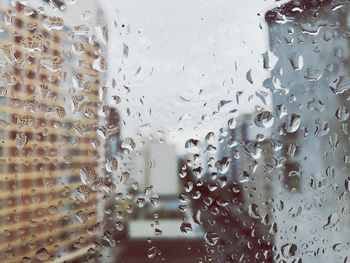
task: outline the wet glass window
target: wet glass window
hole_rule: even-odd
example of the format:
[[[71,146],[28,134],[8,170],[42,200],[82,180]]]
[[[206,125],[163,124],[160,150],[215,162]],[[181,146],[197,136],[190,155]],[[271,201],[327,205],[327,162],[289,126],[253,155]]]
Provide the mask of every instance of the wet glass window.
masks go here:
[[[193,263],[264,262],[293,263],[350,262],[350,140],[349,133],[350,69],[350,3],[344,0],[260,0],[242,1],[211,0],[175,1],[153,0],[146,1],[70,0],[1,0],[0,8],[0,261],[5,262],[66,262],[141,263],[174,262]]]

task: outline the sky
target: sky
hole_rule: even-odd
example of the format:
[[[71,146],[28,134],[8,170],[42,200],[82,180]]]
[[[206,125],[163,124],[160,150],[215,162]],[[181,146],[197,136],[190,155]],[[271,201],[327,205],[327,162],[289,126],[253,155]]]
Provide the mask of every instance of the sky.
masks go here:
[[[229,122],[245,114],[254,114],[257,108],[268,110],[271,104],[268,95],[266,105],[254,94],[258,91],[268,92],[262,87],[262,83],[271,73],[263,67],[262,54],[269,50],[268,29],[264,19],[265,12],[287,1],[239,0],[179,0],[175,1],[163,0],[134,0],[130,1],[120,0],[96,0],[98,4],[104,12],[104,18],[109,28],[109,37],[107,58],[108,62],[108,103],[118,108],[122,118],[121,129],[123,137],[137,138],[136,134],[140,132],[141,138],[149,136],[164,136],[166,141],[182,147],[189,138],[201,139],[210,131],[217,133],[219,129],[227,127]],[[66,0],[71,8],[66,9],[71,13],[66,17],[72,18],[69,24],[87,24],[93,27],[95,19],[83,20],[81,14],[92,11],[92,17],[96,11],[92,6],[93,1],[73,0]],[[31,4],[42,5],[40,0],[31,0]],[[248,81],[246,75],[250,71],[251,81]],[[273,62],[273,54],[268,54]]]
[[[109,50],[108,54],[109,68],[108,76],[110,89],[109,98],[111,104],[117,106],[122,116],[122,136],[133,137],[139,131],[144,136],[162,131],[168,142],[181,145],[189,138],[203,138],[208,131],[217,131],[222,127],[226,127],[229,120],[245,113],[254,113],[256,105],[269,109],[258,97],[249,97],[257,91],[263,90],[262,83],[270,74],[262,65],[262,54],[268,50],[268,31],[264,19],[265,12],[279,4],[272,1],[212,0],[175,1],[153,0],[113,1],[103,0],[99,2],[104,10],[109,27]],[[246,78],[246,74],[251,69],[252,84]],[[237,91],[240,95],[239,105],[236,100]]]

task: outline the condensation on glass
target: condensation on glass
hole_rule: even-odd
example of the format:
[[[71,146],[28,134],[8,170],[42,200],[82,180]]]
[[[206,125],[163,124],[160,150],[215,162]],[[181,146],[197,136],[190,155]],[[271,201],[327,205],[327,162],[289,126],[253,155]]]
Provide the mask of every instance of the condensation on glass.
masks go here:
[[[236,1],[152,1],[16,0],[3,0],[0,5],[0,259],[4,262],[103,262],[109,263],[178,262],[190,263],[225,262],[350,262],[350,190],[349,105],[350,96],[349,48],[350,6],[346,0]]]

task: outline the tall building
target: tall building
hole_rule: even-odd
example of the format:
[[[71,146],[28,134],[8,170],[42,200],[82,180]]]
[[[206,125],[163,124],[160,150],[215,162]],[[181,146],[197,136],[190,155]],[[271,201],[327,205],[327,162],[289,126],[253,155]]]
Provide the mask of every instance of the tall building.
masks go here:
[[[213,200],[207,208],[203,209],[202,214],[206,214],[210,219],[216,221],[214,226],[207,226],[205,230],[226,229],[218,234],[223,241],[224,253],[212,256],[221,260],[248,262],[273,262],[273,237],[269,232],[271,216],[271,210],[265,203],[271,196],[271,187],[270,173],[266,168],[271,159],[271,153],[270,138],[263,135],[264,130],[254,125],[254,114],[242,114],[235,119],[235,124],[220,131],[216,150],[214,152],[214,161],[212,161],[211,176],[204,181],[204,189],[207,188],[207,195]],[[221,211],[214,216],[207,212],[216,211]]]
[[[121,142],[120,137],[121,133],[120,128],[120,116],[116,108],[107,106],[105,106],[106,116],[105,121],[106,133],[106,156],[115,156],[120,152],[121,146]]]
[[[265,87],[273,91],[273,99],[275,119],[274,138],[281,146],[275,157],[276,163],[276,171],[273,184],[273,197],[274,221],[276,225],[275,238],[275,260],[285,260],[299,262],[342,262],[348,260],[349,250],[348,242],[349,238],[349,198],[347,194],[346,183],[349,171],[348,108],[346,99],[349,95],[349,42],[348,38],[349,20],[349,4],[342,1],[291,1],[266,13],[266,18],[269,28],[270,49],[278,60],[271,77],[265,83]]]
[[[92,29],[83,20],[78,24],[71,23],[73,11],[61,1],[33,1],[31,6],[12,1],[2,1],[0,8],[0,59],[1,63],[0,84],[0,170],[1,174],[0,189],[0,259],[5,262],[61,262],[86,255],[97,247],[93,243],[101,226],[99,213],[97,209],[99,189],[104,181],[99,179],[100,138],[97,131],[101,122],[98,113],[100,103],[99,90],[103,83],[106,65],[104,60],[105,48],[104,43],[91,33]],[[89,1],[89,11],[85,13],[85,19],[94,12],[98,12],[98,8]],[[94,26],[98,27],[100,21],[93,21]],[[102,24],[102,36],[106,32]]]
[[[259,212],[262,216],[267,213],[271,213],[267,207],[263,208],[261,200],[268,200],[271,196],[271,190],[272,184],[270,178],[270,172],[267,166],[271,160],[271,140],[268,135],[268,130],[257,127],[254,123],[254,114],[243,114],[236,119],[237,124],[235,128],[227,130],[227,135],[223,137],[223,141],[218,149],[218,160],[229,156],[231,159],[231,163],[225,175],[227,176],[229,181],[235,181],[240,189],[240,193],[239,193],[242,204],[247,211],[250,204],[259,204]]]

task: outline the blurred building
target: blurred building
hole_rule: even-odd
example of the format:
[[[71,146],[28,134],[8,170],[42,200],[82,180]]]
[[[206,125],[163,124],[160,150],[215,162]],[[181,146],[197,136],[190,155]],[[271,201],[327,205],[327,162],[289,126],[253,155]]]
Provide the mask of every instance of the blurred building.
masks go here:
[[[180,186],[178,172],[178,158],[174,145],[163,143],[159,143],[152,141],[147,141],[142,152],[132,163],[132,169],[131,173],[133,176],[138,175],[142,178],[134,178],[139,184],[139,191],[135,198],[147,199],[147,204],[141,206],[135,214],[128,220],[129,230],[129,235],[130,239],[145,239],[148,237],[165,239],[174,238],[178,238],[181,233],[179,230],[181,223],[181,214],[178,210],[178,196],[180,192]],[[155,220],[153,213],[159,213],[159,218],[162,224],[167,225],[162,230],[162,235],[155,235],[155,229],[150,226]]]
[[[348,109],[349,83],[349,4],[344,1],[300,1],[289,2],[266,13],[266,18],[269,28],[270,49],[278,60],[271,77],[264,84],[273,94],[275,121],[273,137],[275,141],[275,163],[276,173],[274,177],[272,206],[274,213],[274,221],[276,225],[275,238],[275,260],[285,260],[297,262],[340,262],[347,261],[349,253],[349,227],[349,198],[347,194],[346,183],[349,171]]]
[[[175,146],[154,138],[143,138],[135,142],[130,138],[125,138],[121,146],[122,150],[119,154],[120,161],[126,163],[126,167],[120,167],[120,174],[124,175],[127,180],[125,184],[118,184],[118,192],[123,192],[117,206],[118,213],[116,225],[117,230],[114,234],[118,243],[118,253],[115,253],[115,262],[143,262],[147,261],[158,262],[192,262],[200,257],[203,252],[202,240],[203,236],[201,229],[197,226],[186,223],[191,229],[184,230],[183,224],[189,220],[193,222],[190,203],[187,210],[180,207],[183,203],[178,198],[182,191],[179,178],[179,158]]]
[[[201,210],[204,232],[209,233],[215,233],[220,240],[215,244],[206,243],[212,248],[216,248],[210,257],[221,262],[272,262],[272,256],[273,238],[269,232],[271,216],[271,209],[263,202],[271,197],[271,184],[270,175],[266,167],[271,158],[270,153],[271,149],[269,138],[264,136],[261,132],[268,133],[255,126],[253,114],[244,114],[236,118],[230,127],[222,128],[219,132],[207,135],[206,155],[208,155],[208,175],[203,180],[203,184],[200,188],[195,187],[194,191],[199,190],[202,194],[202,205]],[[213,138],[216,133],[217,142],[209,137]]]
[[[261,219],[272,211],[262,202],[271,198],[273,183],[271,179],[270,166],[272,155],[272,150],[270,134],[270,130],[257,127],[254,123],[254,118],[257,114],[241,115],[237,120],[237,128],[231,131],[231,138],[235,141],[230,144],[237,145],[236,147],[232,147],[231,154],[235,158],[237,163],[235,171],[231,171],[235,174],[234,180],[241,184],[242,191],[242,195],[241,197],[246,208],[248,211],[250,205],[257,205],[259,214]]]
[[[1,39],[0,60],[1,71],[0,76],[0,135],[1,139],[0,152],[1,190],[0,199],[0,259],[5,262],[61,262],[87,255],[87,249],[97,249],[93,244],[99,227],[98,221],[100,217],[97,209],[99,184],[94,181],[99,176],[100,138],[96,130],[101,122],[97,109],[100,104],[99,89],[103,84],[106,65],[104,60],[105,42],[94,36],[88,22],[101,29],[102,39],[106,34],[105,27],[97,19],[98,8],[92,0],[85,7],[88,11],[83,14],[83,21],[80,21],[81,14],[77,14],[73,7],[67,5],[61,1],[30,1],[31,5],[22,5],[18,1],[1,1],[0,12],[0,35]]]
[[[105,106],[106,116],[105,122],[106,132],[106,156],[115,156],[120,152],[121,148],[121,141],[120,137],[121,133],[120,128],[120,115],[117,109],[113,107]]]

